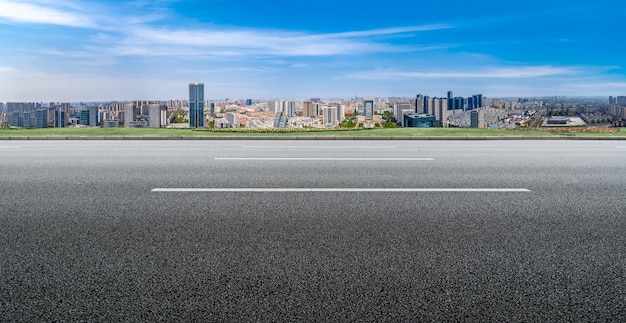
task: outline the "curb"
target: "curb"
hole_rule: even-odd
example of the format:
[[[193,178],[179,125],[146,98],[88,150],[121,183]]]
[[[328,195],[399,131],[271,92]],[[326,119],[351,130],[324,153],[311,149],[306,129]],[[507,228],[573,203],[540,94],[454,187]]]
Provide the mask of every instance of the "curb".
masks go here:
[[[626,136],[553,136],[451,136],[205,136],[207,137],[199,136],[188,137],[180,136],[169,137],[151,136],[0,136],[0,141],[5,140],[46,140],[51,141],[70,140],[74,141],[79,140],[293,140],[398,140],[437,141],[475,141],[498,140],[584,140],[603,140],[626,141]]]

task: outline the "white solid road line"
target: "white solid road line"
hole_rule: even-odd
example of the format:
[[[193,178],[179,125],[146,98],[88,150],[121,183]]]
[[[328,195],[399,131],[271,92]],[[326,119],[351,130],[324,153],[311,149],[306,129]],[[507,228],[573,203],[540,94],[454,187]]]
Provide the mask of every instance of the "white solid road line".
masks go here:
[[[155,188],[150,191],[153,192],[498,192],[502,193],[513,192],[531,192],[530,190],[522,188]]]
[[[229,157],[227,158],[214,158],[214,160],[245,160],[268,161],[281,161],[279,160],[288,161],[433,161],[435,158],[360,158],[356,157],[342,158],[327,158],[323,157],[317,158],[312,158],[306,157],[300,158],[296,157],[292,158],[286,157],[280,157],[258,158],[253,157],[249,158],[239,158],[235,157],[233,158]]]
[[[268,149],[362,149],[366,150],[379,149],[395,149],[395,146],[378,146],[374,147],[362,146],[241,146],[247,149],[251,148]]]

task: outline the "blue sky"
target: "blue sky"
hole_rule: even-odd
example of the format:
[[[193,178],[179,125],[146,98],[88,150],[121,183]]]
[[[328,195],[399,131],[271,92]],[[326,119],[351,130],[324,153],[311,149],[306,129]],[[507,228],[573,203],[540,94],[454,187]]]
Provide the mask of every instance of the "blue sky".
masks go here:
[[[626,4],[620,1],[546,1],[528,0],[521,2],[491,1],[315,1],[249,1],[245,0],[169,1],[0,0],[0,101],[94,101],[148,99],[161,100],[186,98],[188,82],[205,82],[205,97],[212,99],[326,98],[412,96],[419,93],[443,97],[449,89],[460,97],[482,92],[487,97],[517,96],[588,95],[626,95],[626,43],[623,35],[626,30]]]

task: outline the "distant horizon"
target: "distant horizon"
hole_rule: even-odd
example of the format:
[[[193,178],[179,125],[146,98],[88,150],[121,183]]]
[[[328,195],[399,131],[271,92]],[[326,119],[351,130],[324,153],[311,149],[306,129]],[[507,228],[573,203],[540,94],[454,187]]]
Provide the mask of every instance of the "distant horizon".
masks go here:
[[[185,98],[188,82],[204,82],[207,98],[266,98],[297,97],[349,98],[367,93],[369,97],[408,97],[420,93],[445,96],[447,90],[462,98],[477,93],[490,97],[614,96],[626,95],[626,68],[623,57],[626,47],[617,33],[626,17],[626,4],[607,0],[587,2],[528,0],[522,5],[481,0],[472,2],[453,0],[440,3],[417,3],[413,1],[349,3],[321,0],[314,3],[272,3],[244,0],[236,2],[208,2],[193,0],[134,1],[38,0],[0,0],[0,46],[0,99],[9,102],[38,102],[43,98],[56,102],[106,102],[113,97],[120,101],[130,101],[139,98]]]
[[[188,98],[174,98],[170,99],[140,99],[118,100],[101,100],[89,101],[85,100],[75,101],[51,101],[47,100],[43,101],[0,101],[1,104],[12,103],[37,103],[46,105],[52,103],[58,104],[63,103],[78,104],[101,103],[114,103],[140,101],[160,102],[173,101],[188,101]],[[512,96],[494,97],[484,96],[485,98],[490,99],[516,100],[519,99],[552,99],[556,98],[563,99],[585,99],[608,100],[609,96],[528,96],[524,97],[516,96]],[[234,102],[245,103],[246,100],[250,99],[257,103],[277,100],[296,101],[303,101],[316,98],[312,97],[310,98],[241,98],[207,99],[204,101],[223,102]],[[381,100],[397,98],[398,99],[415,99],[415,96],[409,97],[397,96],[381,97],[359,96],[358,100],[374,99]],[[353,100],[356,98],[318,97],[321,101],[343,100]],[[431,98],[446,98],[443,96],[431,96]]]

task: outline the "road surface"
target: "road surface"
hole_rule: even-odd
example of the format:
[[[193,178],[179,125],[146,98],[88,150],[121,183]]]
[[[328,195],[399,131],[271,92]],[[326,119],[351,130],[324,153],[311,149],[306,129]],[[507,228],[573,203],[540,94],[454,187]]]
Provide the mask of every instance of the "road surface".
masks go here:
[[[7,321],[209,321],[440,321],[444,320],[501,321],[589,321],[622,320],[626,313],[626,143],[604,141],[253,141],[0,141],[0,318]]]

